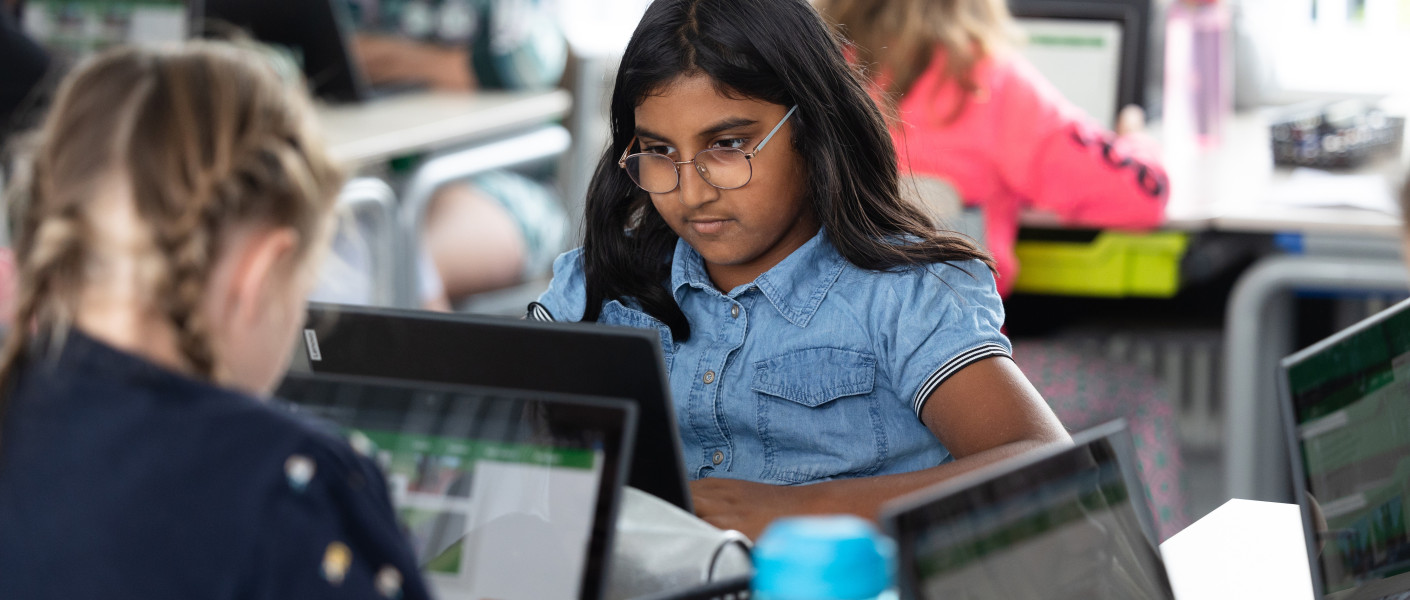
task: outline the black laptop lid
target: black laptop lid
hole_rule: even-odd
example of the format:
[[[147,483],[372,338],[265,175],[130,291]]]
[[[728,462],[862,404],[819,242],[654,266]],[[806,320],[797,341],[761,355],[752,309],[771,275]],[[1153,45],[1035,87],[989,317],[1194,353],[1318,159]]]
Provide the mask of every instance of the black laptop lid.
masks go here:
[[[374,457],[386,473],[394,505],[409,536],[425,576],[443,597],[543,600],[601,599],[620,495],[630,453],[629,440],[635,425],[635,405],[624,400],[524,391],[291,372],[276,393],[293,410],[323,417],[343,428],[356,448]]]
[[[948,600],[1003,598],[1011,600],[1173,600],[1173,594],[1159,553],[1142,486],[1134,471],[1134,456],[1124,423],[1117,421],[1074,436],[1074,445],[1043,449],[954,478],[887,506],[882,522],[898,542],[899,578],[903,599]]]
[[[687,510],[691,510],[679,436],[658,334],[645,330],[576,323],[543,323],[492,317],[347,306],[315,303],[309,306],[307,327],[294,354],[293,371],[358,375],[624,398],[636,402],[639,420],[628,484]]]
[[[346,5],[340,0],[192,0],[192,16],[197,20],[193,28],[203,36],[225,37],[230,26],[241,29],[257,40],[287,49],[300,64],[313,94],[327,101],[346,102],[367,99],[367,85],[361,71],[354,62],[348,39],[351,24]]]
[[[1410,301],[1403,302],[1282,361],[1283,413],[1297,499],[1302,508],[1316,594],[1376,598],[1410,590],[1410,533],[1406,526],[1410,492]]]

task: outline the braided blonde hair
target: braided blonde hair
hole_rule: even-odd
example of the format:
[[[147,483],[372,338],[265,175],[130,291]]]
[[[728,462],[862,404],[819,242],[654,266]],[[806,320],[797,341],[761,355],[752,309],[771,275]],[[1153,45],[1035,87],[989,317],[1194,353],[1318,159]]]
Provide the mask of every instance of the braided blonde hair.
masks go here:
[[[313,245],[322,240],[343,175],[324,153],[306,94],[281,78],[261,52],[228,43],[193,42],[170,49],[124,48],[95,57],[64,80],[51,111],[29,147],[28,172],[20,174],[11,192],[17,232],[15,248],[19,280],[13,328],[0,356],[0,384],[7,388],[35,341],[60,341],[74,321],[79,297],[96,274],[97,249],[88,242],[102,229],[104,215],[93,207],[103,188],[118,182],[130,186],[133,212],[152,238],[142,286],[154,312],[169,321],[176,332],[180,353],[193,373],[215,381],[221,369],[209,338],[210,327],[199,309],[224,234],[237,225],[252,223],[291,228],[301,235],[296,259],[305,262]]]

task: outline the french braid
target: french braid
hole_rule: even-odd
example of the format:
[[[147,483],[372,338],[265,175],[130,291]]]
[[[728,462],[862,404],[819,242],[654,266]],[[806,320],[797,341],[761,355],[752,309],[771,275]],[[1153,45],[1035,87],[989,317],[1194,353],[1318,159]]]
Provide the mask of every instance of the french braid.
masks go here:
[[[95,249],[87,242],[103,224],[91,206],[102,185],[111,185],[115,173],[130,187],[134,212],[151,236],[152,257],[139,257],[159,265],[150,281],[142,281],[152,308],[173,324],[182,357],[195,374],[219,382],[222,373],[210,339],[210,327],[199,308],[226,231],[245,222],[291,227],[300,233],[300,256],[306,255],[326,225],[342,175],[321,149],[306,96],[279,76],[261,53],[227,43],[192,42],[174,49],[121,49],[98,56],[72,73],[61,87],[51,112],[30,143],[31,155],[11,191],[17,226],[15,251],[19,280],[13,328],[0,356],[0,419],[18,367],[31,358],[37,341],[61,342],[74,320],[77,301],[90,278]]]

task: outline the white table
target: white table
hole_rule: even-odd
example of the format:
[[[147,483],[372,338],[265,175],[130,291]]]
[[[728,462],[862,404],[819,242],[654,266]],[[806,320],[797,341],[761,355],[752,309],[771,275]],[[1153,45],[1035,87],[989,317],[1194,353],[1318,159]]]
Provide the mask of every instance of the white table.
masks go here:
[[[1203,210],[1211,230],[1250,233],[1291,233],[1299,235],[1304,251],[1263,257],[1240,276],[1226,305],[1224,344],[1225,460],[1226,492],[1230,497],[1271,501],[1290,501],[1288,443],[1284,437],[1278,387],[1278,362],[1293,351],[1291,336],[1292,295],[1297,291],[1364,292],[1407,290],[1407,271],[1400,254],[1401,218],[1389,212],[1331,205],[1342,202],[1362,203],[1370,199],[1349,180],[1344,187],[1315,184],[1315,189],[1297,189],[1309,180],[1297,180],[1289,169],[1273,169],[1266,119],[1260,115],[1244,115],[1234,121],[1224,148],[1207,156],[1175,155],[1173,162],[1176,200],[1171,210]],[[1379,177],[1393,199],[1392,186],[1405,171],[1404,159],[1380,161],[1357,172]],[[1328,206],[1290,205],[1287,198],[1325,195]]]
[[[1225,456],[1225,492],[1238,499],[1292,501],[1287,440],[1283,434],[1277,365],[1282,357],[1292,353],[1292,296],[1300,290],[1324,290],[1328,292],[1402,292],[1407,289],[1406,267],[1400,254],[1401,219],[1392,213],[1364,208],[1288,206],[1286,196],[1307,196],[1288,169],[1272,169],[1266,122],[1255,114],[1236,121],[1230,148],[1212,157],[1217,163],[1207,185],[1213,185],[1213,230],[1243,232],[1289,232],[1300,235],[1303,253],[1266,256],[1238,277],[1225,310],[1224,346]],[[1374,163],[1357,173],[1380,176],[1388,190],[1405,171],[1403,160]],[[1318,187],[1311,194],[1326,193],[1328,204],[1361,198],[1337,196],[1352,191]]]
[[[1300,289],[1340,292],[1407,290],[1406,268],[1399,254],[1401,219],[1388,212],[1335,205],[1366,202],[1367,198],[1335,184],[1310,189],[1289,169],[1274,169],[1265,114],[1250,113],[1231,120],[1223,145],[1212,153],[1166,143],[1167,163],[1172,181],[1172,196],[1168,211],[1171,228],[1248,233],[1292,233],[1300,236],[1304,252],[1266,256],[1242,273],[1227,302],[1224,341],[1225,462],[1226,492],[1230,497],[1271,501],[1291,501],[1287,442],[1283,434],[1277,380],[1279,360],[1294,351],[1291,338],[1291,296]],[[1357,172],[1380,177],[1388,189],[1404,170],[1404,159],[1381,161]],[[1305,202],[1326,192],[1325,207]],[[1288,202],[1297,195],[1303,202]]]
[[[331,157],[353,171],[405,156],[478,146],[490,150],[495,143],[517,134],[531,132],[566,115],[573,104],[571,93],[561,89],[532,92],[478,91],[471,93],[410,93],[357,104],[319,105],[316,110]],[[406,202],[393,205],[389,217],[393,238],[391,255],[383,258],[383,264],[395,265],[387,280],[396,282],[389,296],[392,306],[411,308],[420,306],[415,240],[420,230],[420,221],[409,218]],[[411,207],[410,211],[419,218],[422,207]],[[413,184],[421,178],[412,177]]]
[[[1288,205],[1288,195],[1307,195],[1290,169],[1274,169],[1265,113],[1245,113],[1230,120],[1222,146],[1209,152],[1163,139],[1165,164],[1172,184],[1165,228],[1190,232],[1213,231],[1259,234],[1299,234],[1304,252],[1263,257],[1240,276],[1226,306],[1223,392],[1226,414],[1224,430],[1226,492],[1233,498],[1289,502],[1290,474],[1278,400],[1277,365],[1282,357],[1292,353],[1291,297],[1295,291],[1311,289],[1338,292],[1407,290],[1406,269],[1400,255],[1401,218],[1386,212],[1336,206]],[[1381,161],[1357,172],[1380,176],[1388,187],[1402,178],[1410,152],[1402,151],[1400,161]],[[1024,215],[1024,225],[1051,226],[1059,224],[1050,214]],[[1365,198],[1351,197],[1342,200],[1359,201]]]
[[[470,144],[556,120],[567,114],[572,102],[570,94],[566,90],[554,89],[540,92],[477,91],[472,93],[411,93],[358,104],[320,105],[317,110],[323,132],[333,158],[355,168],[403,156]]]

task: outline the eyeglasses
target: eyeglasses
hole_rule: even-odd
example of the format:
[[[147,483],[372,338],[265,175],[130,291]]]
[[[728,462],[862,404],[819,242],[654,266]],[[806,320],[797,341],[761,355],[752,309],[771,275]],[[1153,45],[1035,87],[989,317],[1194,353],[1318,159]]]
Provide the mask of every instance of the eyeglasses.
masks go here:
[[[744,187],[752,178],[752,158],[766,147],[770,140],[798,108],[795,104],[752,151],[747,153],[737,148],[708,148],[697,152],[690,161],[673,161],[667,155],[652,153],[627,154],[636,145],[637,137],[629,143],[618,163],[637,186],[649,193],[662,194],[674,191],[679,185],[679,165],[692,164],[704,181],[721,190],[730,190]]]

